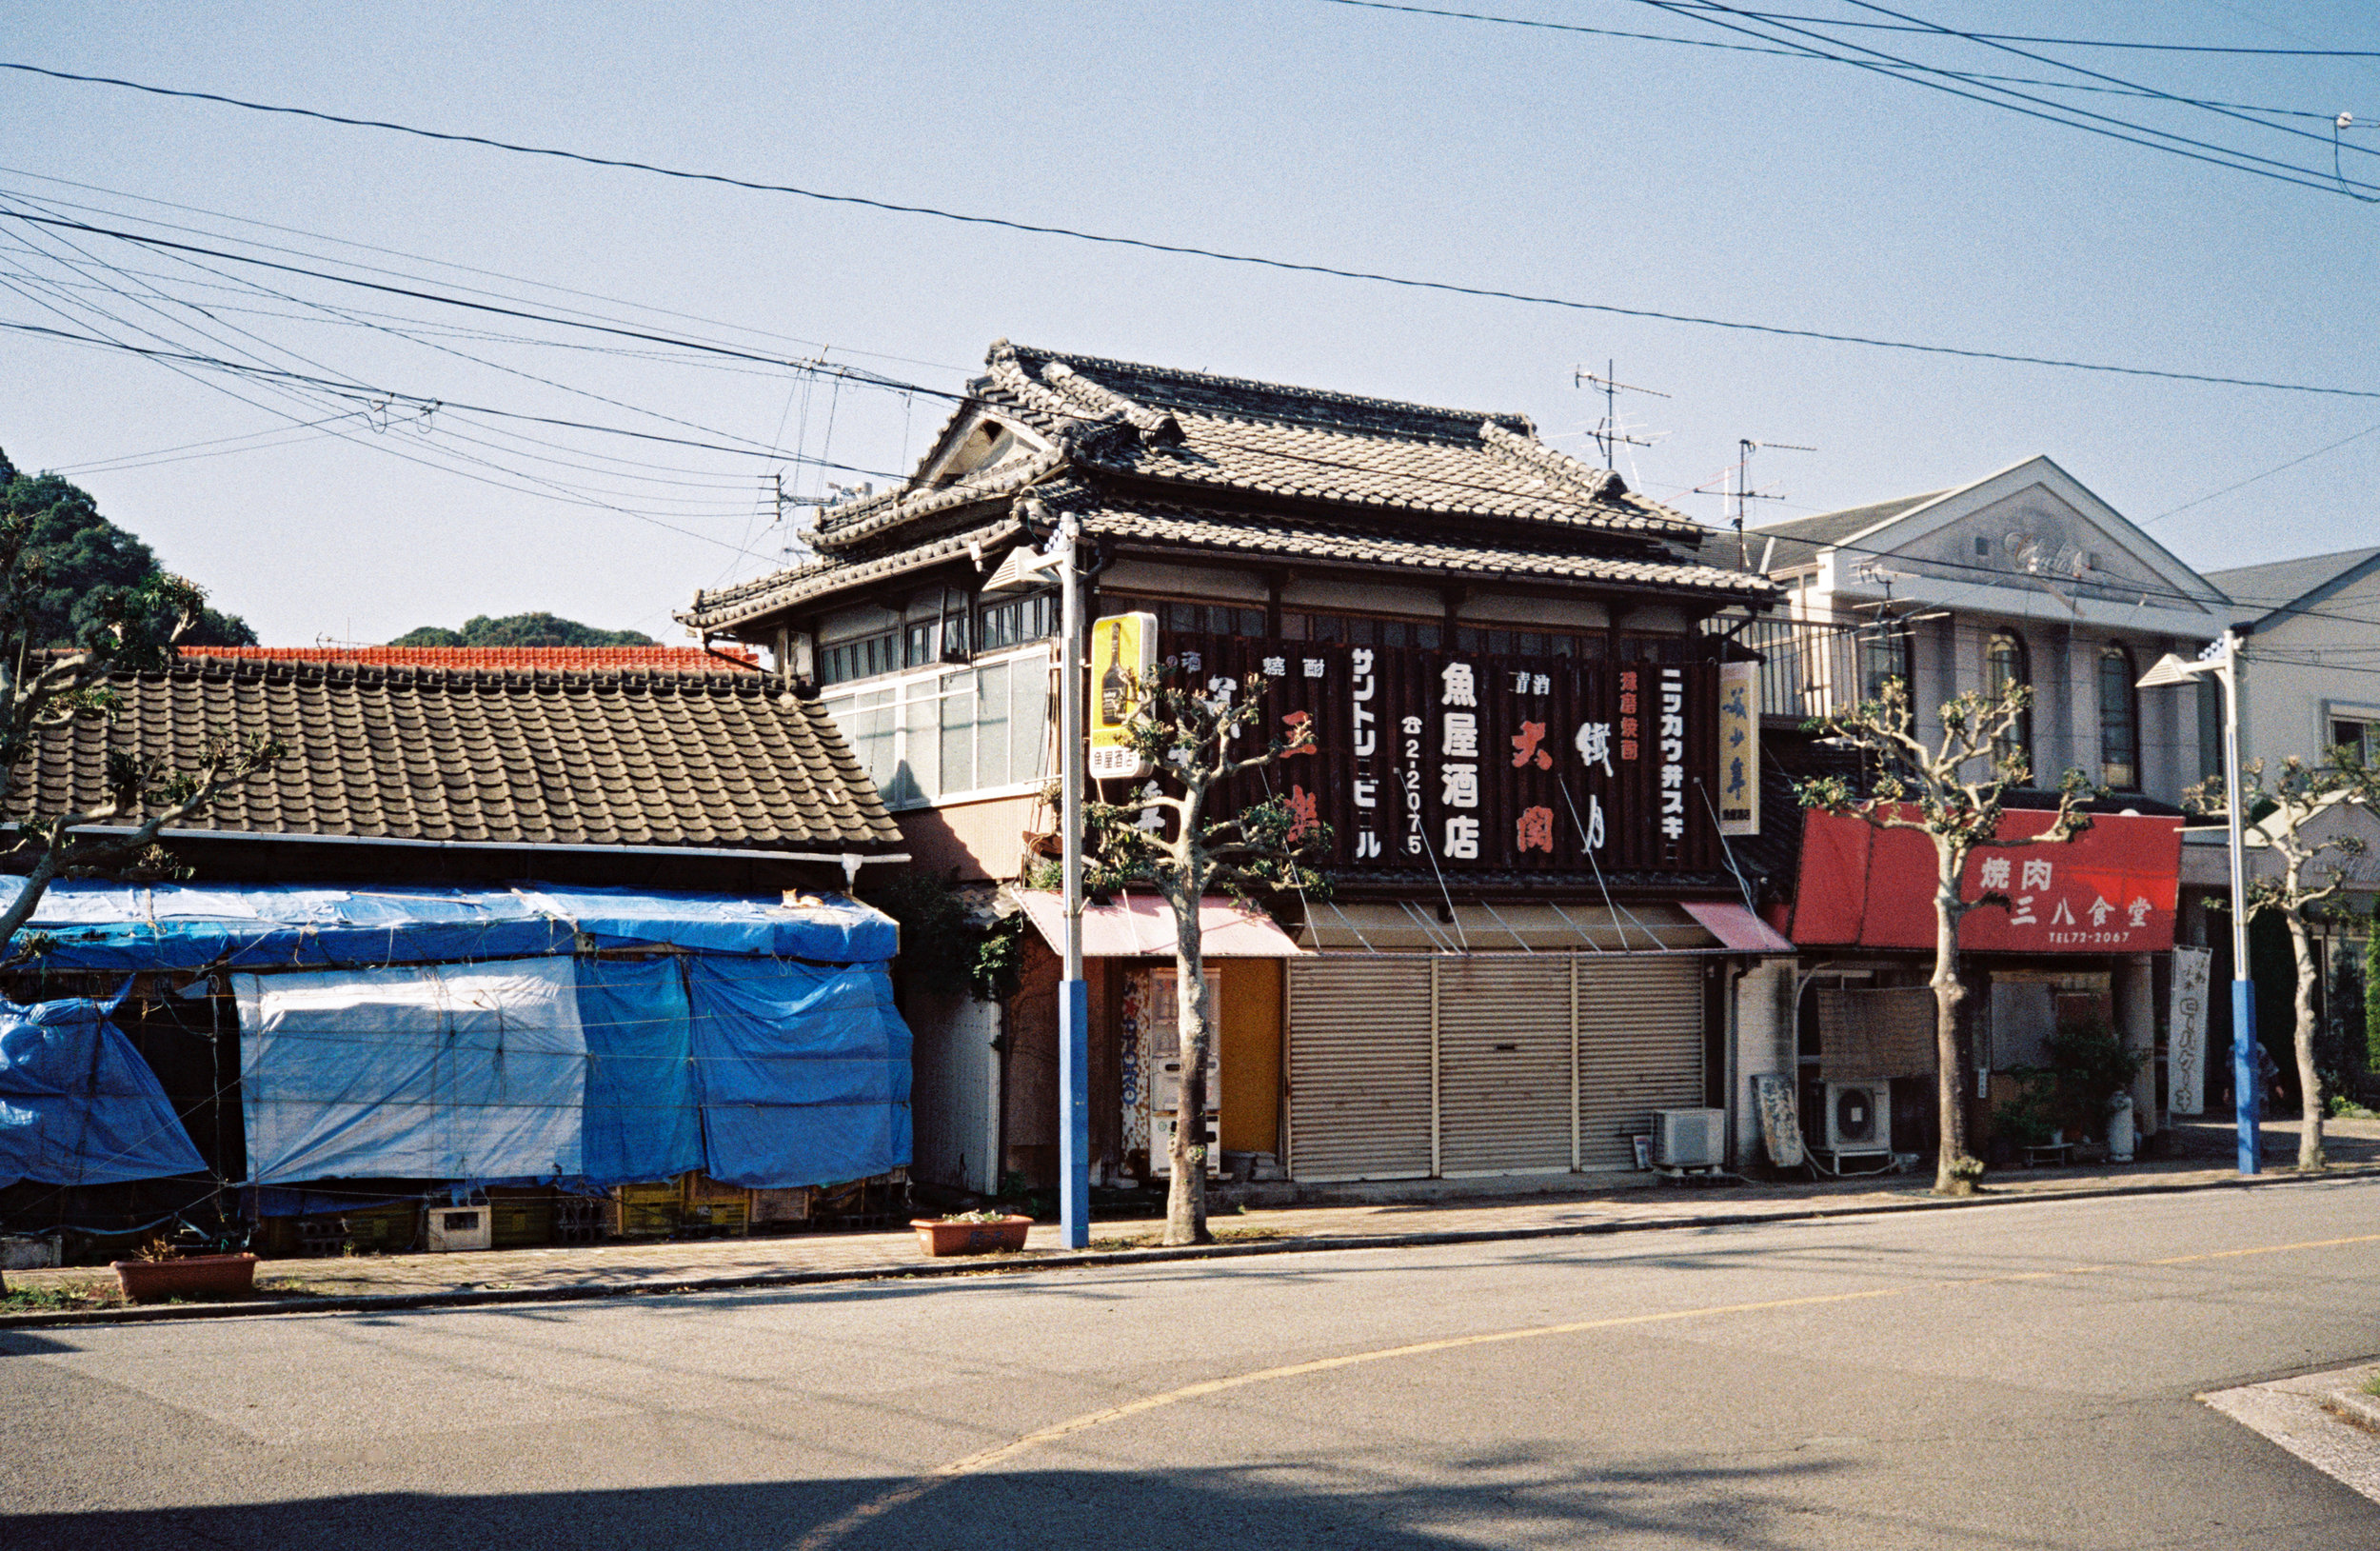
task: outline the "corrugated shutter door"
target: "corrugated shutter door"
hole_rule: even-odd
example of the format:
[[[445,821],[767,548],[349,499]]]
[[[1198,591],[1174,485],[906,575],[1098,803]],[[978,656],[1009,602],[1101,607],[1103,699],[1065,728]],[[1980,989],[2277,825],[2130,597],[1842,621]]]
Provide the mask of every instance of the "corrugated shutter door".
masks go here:
[[[1703,1106],[1703,1023],[1699,960],[1584,958],[1579,964],[1578,1008],[1580,1050],[1580,1166],[1587,1169],[1634,1167],[1632,1136],[1649,1131],[1652,1110]]]
[[[1567,1171],[1571,1165],[1571,977],[1568,957],[1447,956],[1440,961],[1438,990],[1440,1173],[1446,1176]]]
[[[1431,963],[1427,957],[1365,956],[1297,959],[1288,963],[1290,1167],[1299,1181],[1425,1178],[1431,1174],[1433,1085]]]

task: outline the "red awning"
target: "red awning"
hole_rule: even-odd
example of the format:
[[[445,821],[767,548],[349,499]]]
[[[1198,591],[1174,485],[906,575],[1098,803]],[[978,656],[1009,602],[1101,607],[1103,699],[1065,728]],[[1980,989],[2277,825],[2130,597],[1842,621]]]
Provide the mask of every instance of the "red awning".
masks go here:
[[[1172,957],[1176,943],[1175,924],[1169,906],[1152,895],[1123,895],[1103,904],[1086,904],[1082,915],[1083,954],[1090,958]],[[1302,951],[1260,907],[1224,896],[1204,896],[1200,905],[1202,954],[1209,958],[1284,958],[1300,956]],[[1062,895],[1050,891],[1018,890],[1027,915],[1052,947],[1062,950],[1064,913]]]
[[[1743,905],[1732,903],[1681,901],[1683,909],[1727,948],[1749,953],[1790,955],[1795,951],[1795,945]]]
[[[1974,909],[1961,921],[1960,945],[1963,950],[2019,953],[2146,953],[2173,946],[2181,849],[2179,817],[2093,814],[2092,826],[2066,843],[1978,849],[1970,855],[1961,882],[1961,899],[1973,901],[1989,892],[2007,895],[2010,906]],[[1925,949],[1935,945],[1934,856],[1932,839],[1919,829],[1876,829],[1861,819],[1808,812],[1791,938],[1799,945]],[[2045,809],[2005,811],[1998,833],[2014,839],[2048,829],[2054,816]]]

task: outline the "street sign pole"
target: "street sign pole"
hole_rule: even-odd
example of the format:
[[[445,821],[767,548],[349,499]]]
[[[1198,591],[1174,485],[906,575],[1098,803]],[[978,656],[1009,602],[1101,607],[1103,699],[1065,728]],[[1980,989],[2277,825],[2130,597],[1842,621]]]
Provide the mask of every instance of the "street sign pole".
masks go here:
[[[2227,628],[2221,641],[2194,663],[2169,653],[2137,681],[2137,687],[2173,686],[2209,676],[2220,683],[2224,699],[2224,789],[2226,800],[2233,965],[2231,1000],[2233,1034],[2232,1053],[2237,1171],[2245,1177],[2261,1173],[2261,1071],[2253,987],[2250,967],[2239,723],[2240,709],[2240,631]]]
[[[1088,1003],[1082,958],[1083,877],[1082,870],[1086,678],[1078,557],[1079,526],[1070,510],[1061,515],[1056,538],[1061,588],[1061,805],[1064,936],[1059,1031],[1059,1084],[1062,1109],[1060,1136],[1060,1204],[1062,1241],[1068,1248],[1086,1248],[1089,1241],[1089,1173]]]

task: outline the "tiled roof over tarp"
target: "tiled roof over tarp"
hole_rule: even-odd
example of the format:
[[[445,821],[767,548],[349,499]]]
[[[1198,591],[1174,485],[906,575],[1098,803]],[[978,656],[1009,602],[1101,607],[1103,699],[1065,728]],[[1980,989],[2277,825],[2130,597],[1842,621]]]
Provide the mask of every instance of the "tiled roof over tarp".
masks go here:
[[[226,793],[184,830],[513,845],[663,846],[835,853],[898,849],[902,835],[829,717],[814,703],[781,694],[775,678],[727,667],[718,672],[555,672],[441,670],[193,657],[162,673],[120,676],[111,683],[122,703],[112,718],[85,717],[49,730],[19,774],[10,815],[69,811],[100,801],[109,749],[189,767],[211,731],[280,737],[291,751],[268,770]]]

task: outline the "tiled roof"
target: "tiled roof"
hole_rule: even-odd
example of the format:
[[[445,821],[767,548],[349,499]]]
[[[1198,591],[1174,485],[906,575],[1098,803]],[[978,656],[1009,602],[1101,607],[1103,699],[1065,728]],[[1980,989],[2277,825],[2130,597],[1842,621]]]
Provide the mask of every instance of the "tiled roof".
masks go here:
[[[1135,479],[1253,495],[1357,505],[1438,517],[1476,515],[1619,532],[1661,534],[1690,529],[1690,519],[1629,493],[1617,478],[1537,441],[1527,418],[1447,410],[1087,358],[1061,359],[1047,352],[996,346],[990,373],[970,389],[1049,435],[1070,439],[1076,465]],[[1085,387],[1134,410],[1098,414]],[[1086,435],[1105,426],[1129,434]]]
[[[997,556],[997,547],[1009,543],[1022,531],[1022,524],[1002,506],[995,517],[938,537],[889,548],[880,544],[867,553],[827,556],[803,567],[772,574],[715,591],[697,592],[693,606],[676,617],[698,629],[723,630],[744,621],[759,618],[812,597],[936,565],[967,553],[971,547],[982,553]]]
[[[1035,349],[1000,342],[989,352],[986,374],[969,385],[970,401],[1018,430],[1019,447],[952,485],[919,484],[824,510],[813,539],[819,561],[721,592],[700,594],[680,620],[702,630],[728,630],[812,599],[1002,541],[1019,530],[1011,513],[1023,498],[1066,499],[1100,516],[1093,535],[1126,535],[1179,547],[1303,557],[1456,576],[1548,577],[1768,600],[1775,590],[1767,581],[1698,563],[1699,525],[1628,489],[1620,478],[1538,441],[1526,416],[1442,408]],[[973,424],[963,404],[920,468],[942,468]]]
[[[1478,580],[1547,578],[1687,591],[1732,600],[1769,599],[1774,589],[1766,578],[1711,566],[1646,561],[1456,533],[1424,539],[1378,523],[1303,519],[1161,501],[1126,501],[1079,488],[1053,492],[1045,499],[1053,509],[1073,507],[1090,536],[1154,541],[1169,547],[1327,559],[1337,565],[1398,570],[1409,574]]]
[[[122,706],[111,722],[88,717],[50,730],[19,775],[19,811],[57,812],[99,799],[108,749],[190,765],[210,729],[282,737],[291,752],[268,770],[224,796],[189,829],[506,844],[744,848],[764,852],[898,849],[902,836],[832,722],[817,703],[781,695],[772,677],[755,673],[465,671],[195,657],[165,672],[117,678]]]
[[[2279,610],[2380,555],[2380,547],[2365,547],[2328,554],[2299,557],[2250,567],[2203,572],[2204,578],[2232,600],[2263,612]]]
[[[1954,492],[1950,488],[1779,522],[1749,530],[1747,537],[1750,557],[1756,565],[1764,551],[1770,554],[1768,569],[1772,572],[1808,565],[1824,549]],[[1775,541],[1774,550],[1768,549],[1771,539]]]
[[[737,658],[744,667],[756,670],[761,666],[757,649],[731,645],[706,652],[701,646],[651,646],[594,647],[415,647],[386,646],[185,646],[181,656],[388,666],[519,669],[541,671],[619,671],[637,668],[671,671],[736,671],[738,664],[721,660],[723,656]]]

